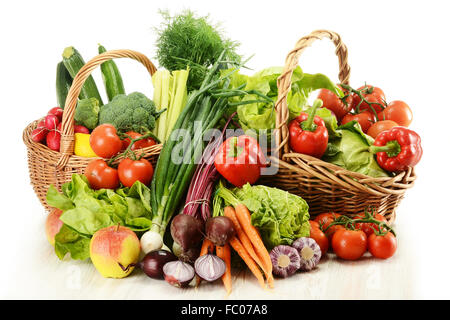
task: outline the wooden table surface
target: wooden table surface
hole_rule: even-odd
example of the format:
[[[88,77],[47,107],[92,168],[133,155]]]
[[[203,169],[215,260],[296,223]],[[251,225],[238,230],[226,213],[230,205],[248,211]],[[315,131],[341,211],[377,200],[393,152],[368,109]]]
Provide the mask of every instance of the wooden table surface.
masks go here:
[[[213,283],[204,283],[198,288],[179,289],[171,286],[164,281],[150,279],[139,270],[135,270],[129,277],[122,279],[106,279],[101,276],[90,262],[71,261],[67,256],[62,262],[55,255],[44,234],[45,214],[36,212],[28,225],[27,240],[25,246],[32,249],[16,254],[17,267],[11,269],[5,281],[9,282],[6,298],[37,299],[370,299],[408,299],[414,297],[413,262],[414,257],[403,239],[409,234],[400,224],[396,230],[399,235],[399,247],[395,256],[387,260],[372,259],[369,254],[361,260],[353,262],[340,260],[330,254],[322,260],[317,269],[307,273],[299,273],[289,278],[277,280],[274,289],[263,290],[249,272],[241,272],[233,275],[233,293],[227,298],[220,280]]]

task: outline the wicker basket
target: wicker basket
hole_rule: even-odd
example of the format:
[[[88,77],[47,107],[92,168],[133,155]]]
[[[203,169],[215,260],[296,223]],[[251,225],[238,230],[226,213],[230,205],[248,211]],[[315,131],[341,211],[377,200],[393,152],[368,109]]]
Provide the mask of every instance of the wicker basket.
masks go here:
[[[316,40],[325,38],[329,38],[335,45],[339,63],[339,77],[340,83],[349,84],[350,68],[347,61],[348,52],[339,35],[335,32],[324,30],[317,30],[299,40],[292,51],[287,56],[283,72],[278,79],[278,99],[276,103],[277,116],[276,121],[275,137],[277,142],[278,158],[272,156],[271,160],[278,165],[279,170],[276,176],[265,177],[264,181],[272,185],[301,196],[309,203],[311,216],[326,212],[335,212],[348,215],[363,212],[368,205],[376,207],[379,213],[383,215],[392,222],[395,218],[395,210],[404,196],[406,190],[412,187],[416,177],[412,168],[398,174],[394,177],[387,177],[375,178],[346,170],[340,167],[310,156],[292,152],[289,148],[288,140],[289,136],[288,127],[289,110],[287,104],[287,95],[291,87],[291,78],[293,70],[297,67],[299,57],[304,50]]]
[[[62,184],[70,180],[73,173],[83,173],[85,168],[93,158],[87,158],[74,155],[74,114],[81,88],[94,69],[106,61],[116,58],[122,58],[127,57],[138,61],[143,64],[151,75],[156,72],[156,68],[146,56],[138,52],[130,50],[113,50],[101,54],[95,57],[84,65],[80,70],[74,79],[67,97],[62,120],[60,152],[53,151],[43,144],[32,141],[31,136],[32,131],[36,128],[39,120],[37,120],[28,125],[23,132],[23,138],[24,142],[27,147],[29,171],[31,183],[35,192],[43,206],[48,210],[49,208],[46,202],[46,195],[48,187],[53,183],[59,190]],[[163,145],[159,144],[140,150],[144,153],[144,157],[155,165]]]

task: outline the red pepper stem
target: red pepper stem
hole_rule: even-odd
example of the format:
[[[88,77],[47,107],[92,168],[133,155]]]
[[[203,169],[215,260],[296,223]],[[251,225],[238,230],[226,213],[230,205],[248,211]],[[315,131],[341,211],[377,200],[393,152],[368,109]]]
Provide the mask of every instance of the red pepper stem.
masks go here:
[[[314,124],[314,119],[318,108],[322,107],[323,103],[324,102],[320,99],[316,99],[314,102],[310,112],[307,120],[301,123],[301,128],[306,131],[315,131],[316,127]]]
[[[401,147],[398,141],[394,140],[386,142],[386,145],[382,146],[376,146],[372,145],[369,149],[370,152],[375,154],[379,152],[386,152],[389,158],[390,157],[394,157],[398,155],[401,151]]]

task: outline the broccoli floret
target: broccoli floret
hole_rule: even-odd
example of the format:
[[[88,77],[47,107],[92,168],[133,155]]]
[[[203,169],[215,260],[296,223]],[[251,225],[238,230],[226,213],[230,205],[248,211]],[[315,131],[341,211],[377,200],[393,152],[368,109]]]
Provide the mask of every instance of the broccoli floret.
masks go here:
[[[97,126],[99,118],[99,114],[100,108],[98,99],[92,97],[92,98],[83,99],[78,102],[75,112],[74,118],[76,123],[84,126],[89,129],[93,129]]]
[[[150,131],[155,127],[156,121],[160,114],[156,109],[154,102],[141,93],[137,92],[134,92],[128,95],[120,94],[114,97],[113,100],[103,106],[100,111],[99,118],[99,124],[108,123],[114,125],[119,132],[134,131],[140,133],[144,133]]]

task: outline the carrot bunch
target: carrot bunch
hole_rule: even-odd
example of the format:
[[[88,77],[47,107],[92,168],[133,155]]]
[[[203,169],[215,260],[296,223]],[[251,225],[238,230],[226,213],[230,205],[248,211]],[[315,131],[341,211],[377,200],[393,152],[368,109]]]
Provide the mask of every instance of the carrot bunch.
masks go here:
[[[258,231],[251,223],[251,219],[249,210],[245,205],[240,203],[234,207],[230,206],[225,207],[224,211],[224,215],[232,220],[237,234],[231,239],[230,244],[243,260],[255,276],[262,287],[265,288],[265,281],[260,270],[264,272],[267,281],[270,288],[273,288],[274,284],[274,279],[272,273],[272,265],[269,253],[263,243]]]

